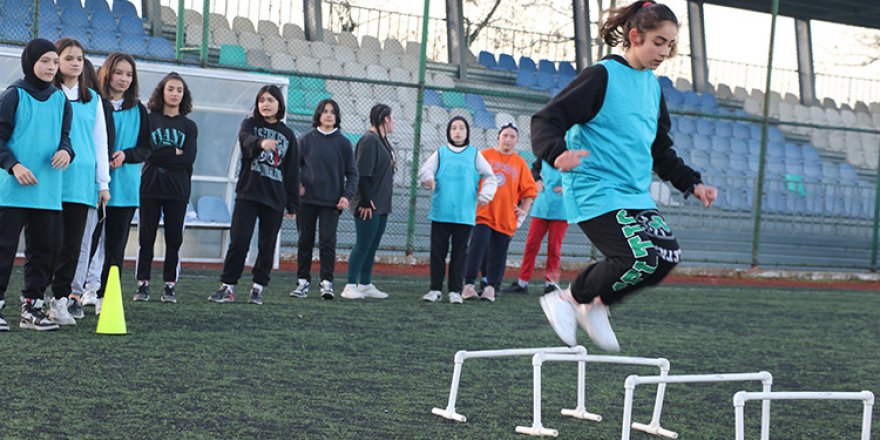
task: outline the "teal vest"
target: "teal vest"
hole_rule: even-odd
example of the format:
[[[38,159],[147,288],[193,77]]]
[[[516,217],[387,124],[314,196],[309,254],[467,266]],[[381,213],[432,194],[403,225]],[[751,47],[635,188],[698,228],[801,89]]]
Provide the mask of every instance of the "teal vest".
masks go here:
[[[98,187],[96,181],[96,149],[94,141],[94,129],[96,121],[97,106],[101,104],[97,92],[90,89],[91,99],[87,104],[80,101],[70,101],[72,109],[72,116],[70,135],[71,144],[74,150],[76,158],[63,173],[62,201],[66,203],[77,203],[96,207],[98,199]]]
[[[139,207],[139,194],[142,164],[124,163],[119,167],[110,171],[111,180],[109,185],[111,196],[108,206],[115,207]],[[138,139],[141,128],[140,106],[136,105],[131,108],[112,112],[115,126],[115,139],[114,152],[137,146]]]
[[[435,178],[436,185],[433,192],[431,209],[429,219],[436,222],[452,223],[474,225],[476,220],[477,194],[480,178],[476,168],[477,149],[470,145],[457,154],[447,146],[439,147],[438,154],[439,165]]]
[[[571,127],[566,134],[567,148],[571,150],[589,150],[589,156],[581,160],[580,164],[569,172],[563,173],[563,197],[569,223],[578,223],[618,209],[655,209],[656,205],[649,193],[653,163],[651,147],[656,137],[660,105],[660,89],[658,81],[650,69],[639,71],[614,60],[605,60],[600,62],[608,72],[608,83],[602,107],[596,116],[588,122]]]
[[[19,100],[15,115],[15,124],[7,145],[18,161],[32,172],[38,181],[37,185],[21,186],[12,174],[0,171],[0,206],[22,208],[54,210],[62,210],[62,171],[54,169],[51,163],[53,155],[57,152],[60,144],[66,97],[59,89],[44,102],[38,101],[23,89],[18,88]]]
[[[532,217],[549,220],[566,220],[567,218],[562,194],[553,191],[553,188],[562,185],[562,174],[545,161],[542,160],[541,177],[543,184],[544,190],[538,194],[532,206],[530,213]]]

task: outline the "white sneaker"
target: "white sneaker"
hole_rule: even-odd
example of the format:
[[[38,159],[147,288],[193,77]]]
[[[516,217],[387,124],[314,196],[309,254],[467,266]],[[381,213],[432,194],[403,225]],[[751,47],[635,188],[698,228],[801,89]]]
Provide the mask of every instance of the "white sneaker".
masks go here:
[[[542,296],[539,301],[544,312],[552,328],[560,339],[568,346],[573,346],[577,345],[576,335],[577,325],[577,310],[571,299],[570,290],[566,289],[565,291],[557,290]]]
[[[479,298],[479,297],[476,292],[475,288],[473,284],[465,284],[462,293],[462,297],[464,300],[468,300],[472,299]]]
[[[346,284],[341,295],[342,298],[351,299],[362,299],[366,298],[364,292],[355,284]]]
[[[496,299],[495,294],[495,290],[493,286],[486,286],[483,291],[481,298],[481,299],[486,300],[491,302],[495,302]]]
[[[373,283],[365,285],[358,285],[358,287],[363,293],[366,298],[386,299],[389,295],[386,293],[379,290]]]
[[[436,302],[440,300],[443,294],[440,291],[436,291],[432,290],[427,293],[421,298],[423,301],[430,302]]]
[[[457,292],[449,292],[449,300],[450,304],[461,304],[463,303],[463,299],[461,295]]]
[[[54,299],[51,304],[48,314],[49,318],[59,325],[76,325],[76,321],[70,314],[68,310],[68,298],[62,298],[60,299]]]
[[[609,308],[601,302],[598,296],[594,301],[589,304],[580,304],[576,307],[577,313],[576,318],[577,322],[588,334],[591,340],[601,349],[612,352],[620,352],[620,347],[618,341],[609,321]]]
[[[81,298],[81,302],[82,306],[95,306],[97,299],[97,295],[96,290],[87,289],[83,294]]]
[[[97,316],[101,314],[103,298],[96,298],[95,307],[95,315]]]
[[[2,315],[0,315],[0,331],[9,331],[8,323],[3,319]],[[0,311],[1,313],[5,305],[5,300],[0,300]]]

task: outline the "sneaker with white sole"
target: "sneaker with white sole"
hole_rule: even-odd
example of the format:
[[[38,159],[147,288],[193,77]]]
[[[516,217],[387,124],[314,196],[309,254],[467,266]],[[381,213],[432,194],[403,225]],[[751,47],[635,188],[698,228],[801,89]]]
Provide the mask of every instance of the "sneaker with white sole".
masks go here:
[[[50,304],[50,308],[47,316],[58,325],[76,325],[76,320],[69,314],[68,308],[69,298],[62,298],[58,299],[53,299]]]
[[[449,300],[450,304],[461,304],[463,303],[463,299],[461,295],[457,292],[449,292]]]
[[[322,280],[319,285],[320,287],[321,298],[325,300],[332,300],[336,297],[333,291],[333,285],[331,281],[327,280]]]
[[[149,285],[145,282],[138,284],[137,290],[133,298],[133,301],[142,301],[144,302],[149,301],[150,296]]]
[[[496,298],[495,294],[495,290],[493,286],[486,286],[483,291],[481,298],[481,299],[486,300],[490,302],[495,302]]]
[[[341,295],[342,298],[349,299],[362,299],[366,298],[363,291],[355,284],[346,284]]]
[[[612,352],[620,352],[620,347],[618,341],[609,321],[609,308],[601,302],[598,296],[594,301],[589,304],[580,304],[576,306],[576,319],[581,328],[585,330],[592,341],[601,349]]]
[[[84,312],[81,301],[75,298],[70,297],[68,303],[68,311],[71,316],[76,319],[82,319],[84,316]]]
[[[5,320],[2,315],[2,309],[4,308],[5,304],[5,300],[0,300],[0,331],[9,331],[8,323]]]
[[[44,304],[44,300],[27,300],[21,305],[20,328],[42,331],[57,330],[60,326],[50,319],[45,313],[43,308]]]
[[[467,300],[479,298],[478,297],[476,290],[473,284],[465,284],[461,295],[462,299]]]
[[[365,285],[358,285],[358,287],[363,293],[366,298],[384,299],[388,298],[388,294],[379,290],[373,283]]]
[[[295,289],[289,293],[289,296],[293,298],[306,298],[310,284],[309,280],[303,279],[298,279],[297,285]]]
[[[577,345],[576,335],[577,325],[577,311],[570,294],[569,288],[564,291],[557,290],[542,296],[539,301],[544,312],[552,328],[557,335],[566,345],[571,346]]]
[[[101,314],[102,306],[103,302],[103,298],[96,298],[95,305],[94,303],[95,309],[95,315],[98,316]]]
[[[83,294],[80,301],[82,306],[94,306],[97,299],[97,295],[96,290],[91,290],[87,289]]]
[[[263,305],[263,288],[256,285],[252,287],[248,301],[248,303],[253,304],[259,305]]]
[[[170,303],[177,304],[176,291],[176,283],[170,283],[166,282],[163,289],[163,293],[159,300],[163,303]]]
[[[550,293],[556,290],[562,290],[560,286],[556,283],[546,283],[543,291],[545,294]]]
[[[428,302],[436,302],[440,300],[442,296],[442,292],[435,290],[431,290],[421,297],[421,300]]]
[[[231,285],[221,284],[220,288],[207,299],[210,301],[216,303],[221,303],[234,302],[235,298],[233,289]]]

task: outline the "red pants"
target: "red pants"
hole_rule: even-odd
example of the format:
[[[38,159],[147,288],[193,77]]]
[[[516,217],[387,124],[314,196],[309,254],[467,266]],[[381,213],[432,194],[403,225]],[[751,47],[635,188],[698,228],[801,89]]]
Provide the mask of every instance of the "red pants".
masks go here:
[[[519,279],[527,282],[531,278],[536,257],[544,237],[549,228],[549,234],[547,250],[547,260],[545,268],[545,281],[558,282],[560,275],[560,250],[568,225],[565,220],[550,220],[532,217],[527,237]]]

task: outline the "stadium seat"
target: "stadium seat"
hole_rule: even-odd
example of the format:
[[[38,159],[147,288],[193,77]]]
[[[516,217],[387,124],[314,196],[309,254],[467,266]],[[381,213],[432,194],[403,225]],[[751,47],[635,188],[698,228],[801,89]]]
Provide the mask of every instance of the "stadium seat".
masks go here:
[[[58,40],[61,36],[60,29],[56,26],[50,26],[42,23],[39,27],[38,35],[39,37],[53,42]],[[29,36],[31,30],[26,28]],[[0,26],[4,26],[1,23]],[[4,39],[1,36],[0,39]]]
[[[709,136],[714,135],[715,131],[715,121],[710,119],[704,118],[697,118],[695,122],[696,122],[696,130],[698,134],[705,136]]]
[[[473,112],[480,110],[487,111],[482,95],[472,94],[469,93],[464,95],[465,99],[465,103],[468,108]]]
[[[330,93],[325,91],[304,91],[304,98],[306,107],[312,109],[316,108],[319,102],[325,99],[332,97]]]
[[[400,41],[394,38],[389,38],[384,41],[383,46],[383,52],[387,52],[395,54],[400,55],[404,53],[404,49]]]
[[[56,2],[50,0],[48,1],[41,1],[41,9],[44,2],[47,6],[50,5],[57,5],[57,8],[62,10],[69,7],[74,8],[82,9],[83,7],[82,3],[78,0],[59,0]]]
[[[91,28],[95,30],[117,32],[118,26],[116,18],[107,11],[98,11],[92,15],[90,23]]]
[[[120,33],[126,34],[137,35],[142,37],[147,35],[144,28],[143,20],[139,17],[131,15],[123,15],[119,17],[119,23],[118,28]]]
[[[537,86],[538,78],[538,72],[521,69],[517,72],[516,85],[519,87],[533,88]]]
[[[341,32],[337,35],[337,39],[339,46],[337,47],[346,47],[350,49],[360,49],[360,44],[358,38],[350,32]]]
[[[25,42],[31,40],[31,31],[27,24],[17,19],[10,17],[3,17],[0,20],[0,39],[5,40],[21,42]]]
[[[246,57],[248,65],[256,68],[267,69],[271,69],[271,58],[263,50],[259,49],[252,49],[246,51]]]
[[[61,36],[75,39],[79,41],[83,44],[87,44],[90,38],[88,34],[88,29],[84,27],[70,26],[63,26],[61,29]]]
[[[674,87],[674,85],[671,79],[665,76],[659,76],[658,79],[661,89],[664,93],[669,89],[675,88]]]
[[[551,61],[544,59],[540,59],[538,65],[538,72],[543,73],[550,74],[555,76],[557,72],[556,69],[555,64]]]
[[[550,90],[556,88],[556,75],[545,72],[538,72],[537,77],[537,83],[532,87],[541,90]]]
[[[560,61],[559,64],[558,75],[563,76],[569,76],[574,77],[578,74],[572,63],[565,61]]]
[[[693,135],[697,133],[696,119],[692,117],[678,117],[678,128],[679,132]]]
[[[731,150],[731,142],[729,138],[719,137],[714,135],[710,137],[711,141],[711,150],[717,152],[729,154]]]
[[[382,49],[380,41],[375,37],[367,35],[363,35],[361,39],[361,43],[360,48],[379,53]]]
[[[238,16],[233,18],[232,23],[231,29],[237,33],[240,34],[247,32],[248,33],[255,34],[257,33],[254,25],[252,21],[246,17]]]
[[[672,87],[663,91],[664,98],[667,105],[668,109],[681,109],[684,104],[684,97],[682,93]]]
[[[496,68],[497,64],[493,54],[489,52],[485,51],[480,51],[478,55],[478,63],[483,66],[489,69]]]
[[[440,95],[436,90],[431,89],[427,89],[424,91],[423,102],[426,107],[430,105],[437,106],[442,106],[443,104],[442,99]]]
[[[63,26],[86,28],[90,26],[89,20],[85,10],[80,7],[68,7],[63,9],[61,15],[61,21]]]
[[[91,53],[91,51],[105,52],[109,53],[119,50],[119,46],[116,32],[97,30],[93,30],[90,41],[88,43],[87,47]]]
[[[525,56],[521,56],[519,62],[519,70],[521,71],[525,70],[526,71],[535,73],[537,70],[535,63],[531,58]]]
[[[695,92],[689,91],[683,91],[683,107],[685,111],[694,112],[700,112],[700,107],[701,101],[699,96]]]
[[[112,11],[113,15],[120,17],[125,15],[138,16],[137,11],[135,5],[130,2],[126,0],[113,0]]]
[[[715,134],[718,136],[728,138],[732,138],[733,123],[729,121],[720,120],[716,121],[715,128]]]
[[[89,14],[93,15],[98,12],[103,12],[110,13],[110,8],[109,3],[105,0],[85,0],[84,8]]]
[[[444,91],[441,96],[441,100],[444,107],[448,109],[455,108],[462,108],[467,106],[465,96],[463,93],[451,91]]]
[[[304,91],[312,91],[321,92],[325,91],[325,80],[321,78],[305,76],[301,77],[301,86]]]
[[[264,37],[275,36],[280,36],[280,30],[277,24],[271,21],[267,20],[259,20],[257,26],[257,33]]]
[[[483,110],[478,110],[473,113],[473,118],[475,127],[486,129],[496,128],[495,121],[495,116],[491,113],[487,111]]]
[[[147,55],[147,46],[144,37],[131,34],[123,34],[120,36],[119,47],[120,51],[126,52],[134,56],[142,56]]]
[[[263,50],[263,42],[260,36],[253,32],[243,31],[238,34],[238,45],[244,48],[246,51],[251,50]]]
[[[702,93],[700,96],[700,109],[705,112],[711,113],[715,113],[719,108],[719,106],[715,97],[715,96],[710,93]]]
[[[247,59],[245,50],[241,46],[224,44],[220,48],[219,59],[218,64],[226,66],[235,66],[242,67],[247,66]]]
[[[148,37],[147,42],[147,52],[148,56],[161,59],[171,59],[175,58],[175,45],[170,41],[161,37],[154,36],[152,37]]]
[[[196,209],[199,221],[213,223],[231,223],[231,216],[225,202],[221,198],[213,196],[203,196],[198,199]]]
[[[299,26],[293,23],[285,23],[282,28],[282,36],[289,40],[305,40],[305,35],[303,29]]]
[[[505,71],[512,72],[516,72],[518,69],[515,59],[511,55],[504,53],[498,55],[498,62],[494,69],[495,70]]]

